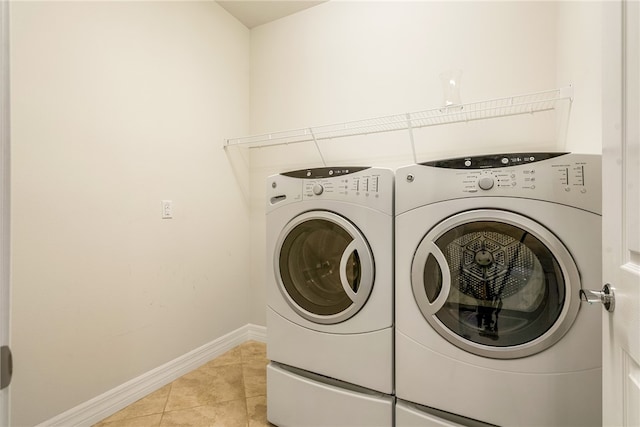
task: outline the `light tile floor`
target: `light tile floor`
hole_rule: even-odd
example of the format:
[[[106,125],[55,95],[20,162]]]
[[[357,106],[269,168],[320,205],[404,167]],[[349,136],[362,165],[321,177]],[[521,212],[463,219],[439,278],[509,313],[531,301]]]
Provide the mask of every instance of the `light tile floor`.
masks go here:
[[[237,427],[258,427],[271,426],[266,419],[266,345],[255,341],[248,341],[156,391],[100,422],[93,427],[141,427],[164,426],[199,427],[210,426]]]

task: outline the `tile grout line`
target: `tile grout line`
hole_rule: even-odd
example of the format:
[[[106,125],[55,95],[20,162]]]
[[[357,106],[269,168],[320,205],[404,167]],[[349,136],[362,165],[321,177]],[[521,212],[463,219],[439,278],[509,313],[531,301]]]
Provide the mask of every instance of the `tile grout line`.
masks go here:
[[[249,415],[249,411],[247,397],[247,391],[245,371],[245,360],[242,348],[240,348],[240,352],[242,372],[243,384],[243,389],[245,408],[245,413],[246,427],[249,427],[250,422]]]
[[[162,424],[162,422],[165,416],[167,406],[172,389],[173,385],[173,380],[169,385],[169,391],[167,394],[166,398],[161,415],[160,421],[158,425],[159,426],[163,425]]]

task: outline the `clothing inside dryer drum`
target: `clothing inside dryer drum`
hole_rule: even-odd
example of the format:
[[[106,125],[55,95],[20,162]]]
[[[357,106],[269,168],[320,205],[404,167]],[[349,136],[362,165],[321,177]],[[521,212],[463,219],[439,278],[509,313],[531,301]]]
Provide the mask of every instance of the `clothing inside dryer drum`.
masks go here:
[[[346,248],[353,239],[351,235],[336,223],[322,219],[313,219],[304,222],[295,227],[287,236],[284,241],[280,252],[279,263],[281,278],[286,291],[296,304],[309,312],[320,315],[331,315],[340,313],[352,305],[352,301],[343,288],[340,277],[340,263]],[[357,251],[353,251],[349,256],[346,265],[346,275],[348,284],[355,293],[360,285],[361,268],[360,261]]]
[[[479,344],[503,347],[527,343],[544,334],[556,321],[560,315],[565,301],[565,284],[561,269],[556,259],[548,248],[538,239],[528,232],[513,225],[494,221],[476,221],[453,228],[435,241],[447,260],[451,277],[451,289],[445,305],[436,313],[436,317],[450,330],[462,338]],[[442,288],[442,274],[434,257],[430,255],[425,265],[424,280],[427,297],[433,302]]]

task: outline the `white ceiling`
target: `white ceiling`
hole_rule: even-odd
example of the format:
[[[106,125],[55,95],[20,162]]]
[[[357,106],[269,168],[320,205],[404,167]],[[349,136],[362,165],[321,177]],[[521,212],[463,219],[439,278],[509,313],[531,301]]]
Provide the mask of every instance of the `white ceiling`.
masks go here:
[[[250,29],[256,26],[284,17],[327,1],[328,0],[318,0],[314,1],[306,0],[281,0],[277,1],[271,0],[216,0],[220,5],[232,15]]]

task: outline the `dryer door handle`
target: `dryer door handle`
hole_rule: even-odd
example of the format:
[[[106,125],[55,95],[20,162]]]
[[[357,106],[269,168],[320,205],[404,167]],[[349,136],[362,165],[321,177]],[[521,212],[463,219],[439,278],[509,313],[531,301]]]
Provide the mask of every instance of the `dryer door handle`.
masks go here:
[[[416,300],[424,313],[428,315],[434,315],[443,307],[449,296],[451,285],[451,276],[447,261],[444,255],[438,246],[433,241],[425,241],[420,246],[412,267],[412,284]],[[440,270],[442,281],[440,291],[432,302],[427,295],[424,280],[424,271],[428,258],[431,254],[434,258]]]
[[[608,283],[604,285],[601,291],[587,290],[582,289],[579,291],[580,299],[581,301],[586,302],[590,304],[597,303],[602,303],[605,310],[609,312],[614,312],[615,308],[615,294],[612,286]]]

